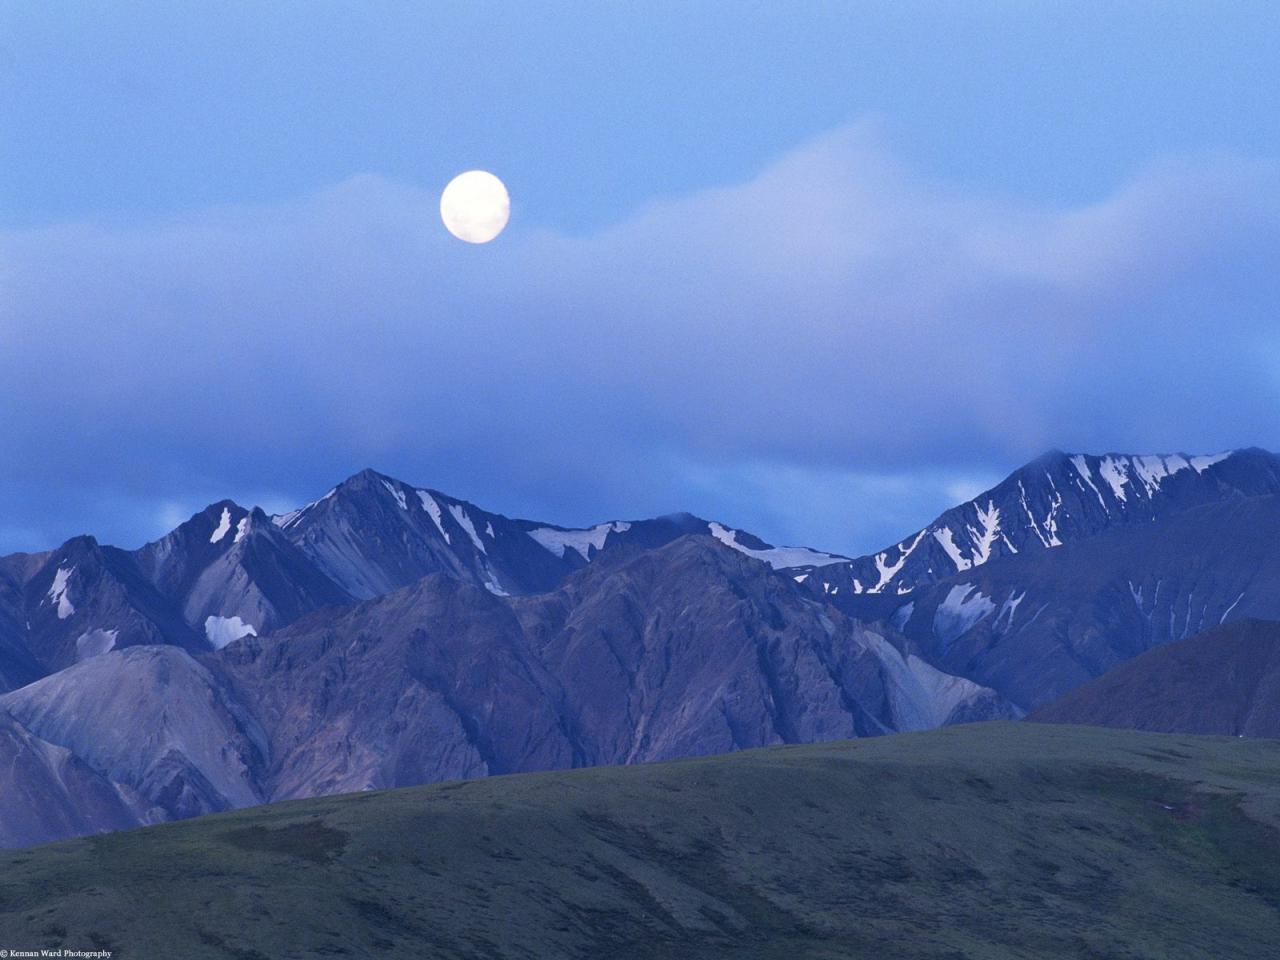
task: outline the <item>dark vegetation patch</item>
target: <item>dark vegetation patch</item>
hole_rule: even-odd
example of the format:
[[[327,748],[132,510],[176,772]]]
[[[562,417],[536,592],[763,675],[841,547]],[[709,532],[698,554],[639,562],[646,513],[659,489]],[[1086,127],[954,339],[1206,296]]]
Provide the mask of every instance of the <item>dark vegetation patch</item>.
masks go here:
[[[319,864],[327,863],[342,853],[350,839],[346,832],[329,827],[319,819],[275,828],[258,825],[237,829],[224,834],[222,838],[225,842],[242,850],[253,853],[265,852],[282,854],[295,857]]]
[[[1158,748],[1144,751],[1140,751],[1138,755],[1157,760],[1170,760],[1183,761],[1192,759],[1191,755],[1185,752],[1170,748]]]
[[[391,909],[387,902],[381,900],[348,898],[347,902],[361,920],[365,922],[373,933],[374,946],[379,946],[379,940],[389,944],[382,936],[415,937],[421,933],[420,926],[401,913]]]
[[[200,942],[206,946],[215,948],[223,954],[236,960],[271,960],[266,955],[255,949],[239,947],[230,943],[222,936],[216,932],[199,925],[195,929]]]

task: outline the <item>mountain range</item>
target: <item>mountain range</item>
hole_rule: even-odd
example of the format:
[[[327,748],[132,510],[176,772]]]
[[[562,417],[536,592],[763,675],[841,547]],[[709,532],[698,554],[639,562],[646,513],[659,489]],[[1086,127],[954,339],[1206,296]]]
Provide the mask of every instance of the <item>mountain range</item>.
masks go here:
[[[768,543],[745,531],[685,514],[576,529],[504,516],[366,469],[298,510],[277,517],[227,501],[212,504],[157,542],[129,552],[80,536],[49,552],[0,557],[0,844],[12,846],[285,799],[520,771],[663,760],[773,744],[823,741],[1019,716],[1041,708],[1150,649],[1244,618],[1280,619],[1280,559],[1268,531],[1280,530],[1280,456],[1251,448],[1213,456],[1045,455],[891,547],[861,559]]]
[[[499,597],[546,592],[608,550],[655,548],[686,534],[708,535],[775,568],[834,562],[842,558],[803,548],[776,548],[747,533],[685,514],[633,522],[615,521],[584,530],[510,519],[440,493],[413,487],[368,469],[348,479],[320,499],[286,515],[274,516],[226,500],[210,505],[163,538],[132,552],[102,545],[89,536],[77,537],[51,552],[0,557],[0,685],[10,690],[101,653],[141,644],[173,644],[194,653],[221,648],[234,640],[275,630],[321,608],[343,606],[382,595],[436,573],[476,585]]]

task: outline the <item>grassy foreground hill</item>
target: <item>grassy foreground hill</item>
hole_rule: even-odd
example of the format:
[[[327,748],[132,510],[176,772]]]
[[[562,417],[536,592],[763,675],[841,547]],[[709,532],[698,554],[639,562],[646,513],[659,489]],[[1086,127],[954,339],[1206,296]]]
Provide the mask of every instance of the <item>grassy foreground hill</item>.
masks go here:
[[[293,802],[0,854],[0,949],[111,949],[115,958],[268,958],[311,957],[544,958],[1138,958],[1273,957],[1280,938],[1280,743],[1030,724],[992,723],[823,745],[778,747],[689,761],[505,777]]]

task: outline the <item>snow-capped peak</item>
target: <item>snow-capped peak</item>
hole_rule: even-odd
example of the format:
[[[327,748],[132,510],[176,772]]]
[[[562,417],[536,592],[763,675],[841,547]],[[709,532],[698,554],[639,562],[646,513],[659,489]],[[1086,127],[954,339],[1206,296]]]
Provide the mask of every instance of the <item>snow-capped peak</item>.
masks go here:
[[[980,566],[1000,556],[1010,556],[1028,548],[1052,549],[1115,524],[1142,520],[1228,495],[1239,484],[1242,492],[1280,492],[1280,458],[1265,451],[1230,451],[1202,457],[1183,454],[1136,455],[1111,453],[1099,455],[1051,452],[1019,469],[995,487],[947,511],[918,534],[887,549],[851,563],[853,592],[899,592]],[[1242,452],[1257,456],[1259,470],[1232,473],[1226,480],[1214,469]],[[921,536],[930,538],[922,547]]]

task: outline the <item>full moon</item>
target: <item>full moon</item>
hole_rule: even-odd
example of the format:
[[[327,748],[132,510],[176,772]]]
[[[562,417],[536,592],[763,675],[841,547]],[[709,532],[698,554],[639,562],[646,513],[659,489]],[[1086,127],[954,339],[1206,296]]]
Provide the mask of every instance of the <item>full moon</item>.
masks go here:
[[[475,244],[487,243],[499,235],[507,224],[510,212],[510,201],[508,193],[502,181],[491,173],[480,170],[472,170],[460,174],[450,181],[441,195],[440,208],[442,221],[451,234],[464,241]]]

